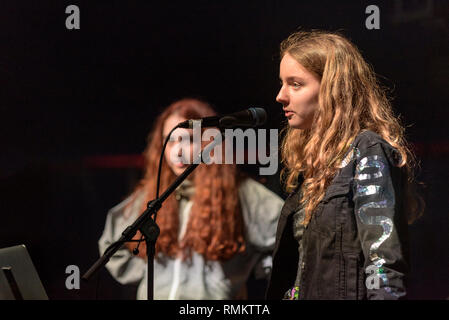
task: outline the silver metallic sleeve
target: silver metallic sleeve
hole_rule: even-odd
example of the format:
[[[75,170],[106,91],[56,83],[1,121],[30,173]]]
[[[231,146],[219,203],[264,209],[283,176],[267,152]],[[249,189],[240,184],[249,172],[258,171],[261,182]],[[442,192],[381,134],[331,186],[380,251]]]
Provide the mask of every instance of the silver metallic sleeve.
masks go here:
[[[365,259],[364,269],[366,276],[365,286],[366,285],[369,299],[397,299],[406,295],[404,280],[408,267],[406,256],[407,249],[405,240],[402,236],[402,230],[407,227],[403,216],[401,202],[400,169],[390,163],[388,154],[396,151],[388,145],[384,146],[380,142],[360,151],[356,163],[353,188],[353,197],[358,231]]]

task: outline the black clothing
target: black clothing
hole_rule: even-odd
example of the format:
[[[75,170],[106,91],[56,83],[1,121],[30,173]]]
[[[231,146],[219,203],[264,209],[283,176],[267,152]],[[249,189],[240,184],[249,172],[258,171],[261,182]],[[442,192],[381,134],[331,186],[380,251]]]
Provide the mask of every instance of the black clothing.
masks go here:
[[[400,153],[373,131],[364,131],[356,137],[336,176],[326,190],[324,197],[315,210],[308,225],[301,230],[298,223],[294,223],[303,210],[299,207],[300,194],[299,187],[289,195],[282,210],[278,225],[273,260],[273,268],[267,292],[267,299],[282,299],[287,291],[294,286],[299,286],[299,299],[396,299],[405,296],[405,277],[408,272],[408,242],[406,217],[402,210],[402,186],[403,170],[397,166],[400,160]]]

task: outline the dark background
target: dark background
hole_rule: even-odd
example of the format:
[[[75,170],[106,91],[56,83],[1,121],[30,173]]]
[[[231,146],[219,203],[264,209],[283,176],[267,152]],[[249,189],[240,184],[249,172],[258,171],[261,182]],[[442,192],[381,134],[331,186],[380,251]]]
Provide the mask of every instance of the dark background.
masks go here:
[[[449,139],[448,135],[449,67],[449,1],[317,1],[171,1],[154,5],[146,1],[7,1],[0,2],[0,150],[0,248],[25,243],[51,299],[134,299],[135,287],[122,287],[104,270],[96,280],[81,284],[81,291],[65,289],[65,266],[75,264],[84,272],[98,257],[97,241],[102,232],[107,210],[120,201],[130,192],[140,175],[138,155],[143,151],[147,134],[158,112],[174,100],[189,95],[205,97],[223,114],[253,106],[264,106],[269,114],[268,128],[279,128],[283,120],[281,106],[275,102],[278,86],[278,48],[281,41],[298,27],[339,30],[354,42],[373,66],[383,84],[389,88],[395,111],[407,126],[407,135],[422,163],[419,177],[427,186],[424,193],[427,204],[425,216],[411,227],[412,268],[409,297],[415,299],[445,299],[449,296],[448,177]],[[79,5],[81,15],[81,30],[67,30],[65,7],[71,4]],[[380,8],[380,30],[367,30],[365,8],[373,3]],[[283,196],[275,176],[267,178],[267,185]],[[259,297],[255,282],[250,287],[251,297]],[[244,167],[252,175],[254,167]]]

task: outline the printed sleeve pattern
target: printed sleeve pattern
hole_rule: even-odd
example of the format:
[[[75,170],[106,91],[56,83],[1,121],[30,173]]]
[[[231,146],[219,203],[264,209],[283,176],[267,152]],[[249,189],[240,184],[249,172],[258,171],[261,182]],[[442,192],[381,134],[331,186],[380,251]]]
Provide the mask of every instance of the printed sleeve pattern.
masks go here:
[[[353,189],[353,199],[358,230],[365,261],[364,269],[367,276],[365,284],[368,292],[368,299],[396,299],[405,296],[404,276],[407,268],[407,264],[403,254],[403,239],[400,239],[397,227],[397,221],[402,221],[398,196],[400,186],[398,181],[394,181],[392,171],[400,169],[390,165],[386,154],[380,143],[376,143],[364,151],[358,150],[355,171]]]

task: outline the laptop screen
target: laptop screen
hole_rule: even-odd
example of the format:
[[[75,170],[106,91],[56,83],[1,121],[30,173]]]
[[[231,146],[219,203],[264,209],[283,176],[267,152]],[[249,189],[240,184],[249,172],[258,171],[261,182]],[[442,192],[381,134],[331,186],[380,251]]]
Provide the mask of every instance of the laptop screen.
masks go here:
[[[26,248],[24,244],[16,246],[0,249],[0,300],[48,300],[48,297],[43,286]]]

